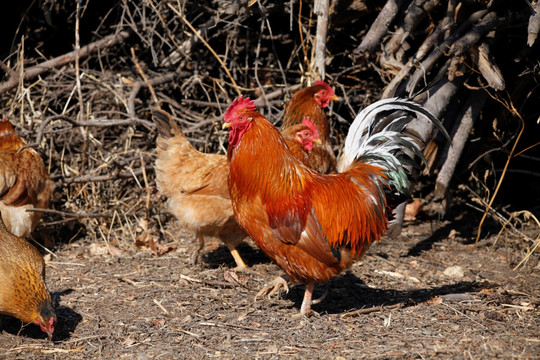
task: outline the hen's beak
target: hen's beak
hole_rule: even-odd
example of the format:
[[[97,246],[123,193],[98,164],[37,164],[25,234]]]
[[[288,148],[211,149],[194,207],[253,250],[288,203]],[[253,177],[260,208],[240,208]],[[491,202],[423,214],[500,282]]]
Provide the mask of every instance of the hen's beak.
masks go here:
[[[230,123],[225,123],[222,125],[222,129],[227,129],[231,127],[233,125]]]
[[[329,98],[329,99],[333,101],[337,101],[341,99],[336,95],[333,95],[333,96]]]
[[[44,331],[47,333],[49,341],[52,341],[53,337],[53,331],[51,330],[46,330],[48,331]]]
[[[322,143],[322,141],[318,138],[316,139],[314,139],[313,142],[319,145],[323,144]]]

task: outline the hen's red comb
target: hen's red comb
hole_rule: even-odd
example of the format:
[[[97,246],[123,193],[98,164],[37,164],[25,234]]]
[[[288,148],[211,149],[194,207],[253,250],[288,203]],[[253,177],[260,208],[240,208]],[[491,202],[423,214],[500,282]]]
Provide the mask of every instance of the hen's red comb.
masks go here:
[[[13,126],[7,119],[3,118],[0,121],[0,135],[5,135],[12,134],[14,133],[14,129]]]
[[[320,80],[318,80],[313,84],[314,86],[316,85],[324,87],[326,90],[333,93],[333,90],[329,84],[324,81]]]
[[[256,110],[256,106],[255,104],[249,97],[245,98],[242,96],[238,97],[240,98],[235,99],[231,105],[230,105],[225,113],[225,118],[229,117],[232,114],[245,109],[250,111],[254,111]]]
[[[316,127],[309,117],[305,117],[302,121],[302,124],[308,127],[312,131],[314,139],[319,137],[318,131]]]

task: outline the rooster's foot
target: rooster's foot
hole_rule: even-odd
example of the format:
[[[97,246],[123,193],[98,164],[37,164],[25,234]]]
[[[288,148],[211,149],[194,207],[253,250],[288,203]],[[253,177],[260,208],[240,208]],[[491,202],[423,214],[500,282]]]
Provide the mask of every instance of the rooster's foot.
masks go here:
[[[289,292],[289,287],[287,282],[288,278],[287,276],[278,276],[278,277],[269,283],[268,283],[259,291],[255,297],[255,302],[259,298],[263,296],[271,297],[277,293],[283,288],[286,294]]]

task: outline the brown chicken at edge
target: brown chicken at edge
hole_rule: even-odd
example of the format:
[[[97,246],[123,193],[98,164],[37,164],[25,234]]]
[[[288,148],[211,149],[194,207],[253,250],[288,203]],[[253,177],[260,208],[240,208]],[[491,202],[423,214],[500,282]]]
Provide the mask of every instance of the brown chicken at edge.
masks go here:
[[[317,81],[311,86],[300,90],[294,94],[287,104],[284,111],[282,129],[301,123],[305,116],[309,116],[317,128],[321,144],[316,144],[313,149],[309,154],[309,159],[306,165],[319,173],[330,173],[336,171],[336,160],[335,155],[332,149],[328,119],[324,110],[332,100],[334,101],[339,99],[335,94],[333,89],[325,81]]]
[[[228,175],[228,165],[226,155],[214,154],[208,154],[197,151],[183,134],[169,114],[161,110],[155,110],[153,114],[153,119],[159,132],[157,141],[156,182],[160,193],[168,198],[168,209],[178,220],[181,226],[195,233],[198,246],[196,251],[191,258],[192,263],[196,263],[204,246],[204,237],[217,237],[228,247],[239,269],[247,267],[236,248],[244,240],[247,235],[238,225],[234,217],[227,183]],[[301,124],[295,125],[282,131],[290,150],[301,162],[308,159],[308,153],[313,147],[313,143],[320,143],[317,130],[311,121],[304,119]]]
[[[17,135],[11,123],[4,118],[0,123],[0,212],[7,229],[12,233],[18,236],[29,236],[36,226],[43,213],[26,211],[27,209],[40,208],[48,208],[51,194],[54,188],[54,184],[50,179],[42,159],[36,151],[30,148],[20,150],[27,143]]]
[[[52,339],[53,334],[57,319],[52,303],[50,295],[45,283],[45,264],[42,256],[37,249],[26,240],[12,234],[7,229],[0,218],[0,315],[7,315],[17,318],[25,323],[35,323]]]

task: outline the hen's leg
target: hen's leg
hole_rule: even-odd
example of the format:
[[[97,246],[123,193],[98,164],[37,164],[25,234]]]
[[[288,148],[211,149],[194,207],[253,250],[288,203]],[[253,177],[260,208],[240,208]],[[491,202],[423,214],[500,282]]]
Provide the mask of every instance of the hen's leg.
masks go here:
[[[247,267],[242,258],[238,252],[236,248],[231,249],[230,247],[229,249],[237,265],[236,268],[237,270],[246,269]]]
[[[192,255],[190,259],[191,264],[194,265],[199,263],[200,258],[202,250],[204,247],[204,239],[203,235],[199,232],[197,230],[196,235],[197,247],[195,251]]]
[[[278,292],[282,287],[287,294],[289,292],[288,281],[288,276],[284,275],[283,276],[279,276],[269,283],[268,283],[259,291],[255,297],[255,301],[262,296],[268,296],[269,298]]]

